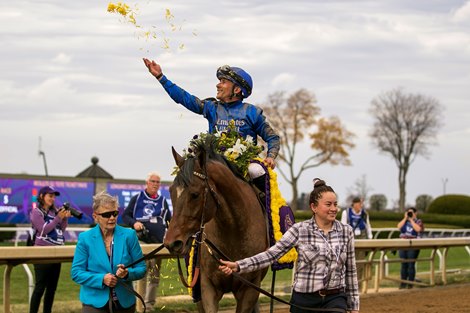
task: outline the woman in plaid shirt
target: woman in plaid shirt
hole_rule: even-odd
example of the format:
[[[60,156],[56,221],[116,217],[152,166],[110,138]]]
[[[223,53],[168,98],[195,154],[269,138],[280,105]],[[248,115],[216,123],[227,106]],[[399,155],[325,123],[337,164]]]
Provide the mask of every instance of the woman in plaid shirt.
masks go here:
[[[320,179],[314,179],[314,188],[310,195],[310,207],[314,216],[309,220],[294,224],[277,243],[266,251],[245,259],[234,262],[221,260],[223,265],[218,268],[228,275],[234,272],[246,273],[261,269],[268,266],[294,247],[298,250],[298,257],[295,269],[290,313],[311,312],[305,308],[323,308],[343,310],[353,313],[359,313],[359,296],[354,249],[354,236],[352,228],[348,225],[341,224],[336,218],[338,211],[336,194],[333,189]]]

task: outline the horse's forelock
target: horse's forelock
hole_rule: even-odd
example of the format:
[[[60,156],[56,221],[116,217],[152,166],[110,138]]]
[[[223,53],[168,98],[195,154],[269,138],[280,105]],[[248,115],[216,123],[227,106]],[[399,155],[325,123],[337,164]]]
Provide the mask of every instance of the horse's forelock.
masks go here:
[[[193,176],[193,174],[195,159],[191,157],[186,159],[179,171],[176,177],[174,183],[175,181],[176,185],[183,186],[189,186],[190,183]]]

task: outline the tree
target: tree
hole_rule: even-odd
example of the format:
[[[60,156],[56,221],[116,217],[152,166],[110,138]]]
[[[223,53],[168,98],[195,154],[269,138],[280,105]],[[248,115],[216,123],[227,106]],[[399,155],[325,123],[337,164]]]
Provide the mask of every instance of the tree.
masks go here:
[[[417,197],[415,201],[415,207],[418,211],[422,212],[426,212],[427,210],[427,209],[433,200],[433,197],[429,195],[423,194]]]
[[[434,143],[435,137],[437,132],[441,126],[441,120],[442,108],[439,102],[433,98],[418,94],[405,94],[402,89],[398,88],[381,94],[372,100],[372,105],[370,111],[375,121],[370,135],[375,146],[382,152],[389,155],[394,159],[399,171],[398,177],[399,189],[399,209],[404,210],[406,198],[406,176],[413,161],[419,154],[425,157],[429,154],[428,146]]]
[[[351,203],[353,198],[355,197],[359,197],[363,200],[364,204],[368,201],[368,193],[374,189],[367,184],[367,179],[365,174],[363,174],[360,178],[356,179],[353,186],[348,188],[347,191],[349,195],[347,199],[345,200],[349,203]]]
[[[383,194],[372,194],[369,200],[369,205],[371,210],[381,211],[386,209],[387,203],[387,199],[385,195]]]
[[[285,180],[291,185],[293,198],[291,204],[293,210],[297,210],[298,198],[298,181],[300,177],[306,170],[327,163],[334,165],[341,164],[350,165],[348,149],[355,147],[350,139],[355,135],[345,129],[338,117],[324,118],[317,118],[321,110],[316,104],[316,97],[305,89],[300,89],[287,97],[284,92],[277,92],[268,96],[267,103],[261,105],[269,119],[270,124],[276,129],[281,139],[281,147],[279,155],[280,161],[286,163],[288,168],[286,172],[279,167],[279,171]],[[307,136],[310,140],[310,147],[315,153],[309,154],[296,168],[297,162],[296,156],[297,149]]]

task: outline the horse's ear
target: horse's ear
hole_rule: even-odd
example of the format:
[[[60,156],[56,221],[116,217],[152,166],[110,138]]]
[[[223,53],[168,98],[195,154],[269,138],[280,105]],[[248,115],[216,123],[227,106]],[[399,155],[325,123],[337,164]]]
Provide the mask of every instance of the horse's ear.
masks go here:
[[[182,166],[184,162],[184,158],[176,152],[176,151],[172,145],[172,153],[177,166],[180,167]]]

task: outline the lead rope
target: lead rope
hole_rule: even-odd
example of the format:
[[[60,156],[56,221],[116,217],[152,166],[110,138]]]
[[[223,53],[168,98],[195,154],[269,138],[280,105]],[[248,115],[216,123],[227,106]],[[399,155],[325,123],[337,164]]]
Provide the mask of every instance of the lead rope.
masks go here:
[[[152,257],[165,247],[164,246],[163,244],[158,247],[146,255],[127,265],[123,268],[128,268],[133,266]],[[141,302],[144,308],[144,309],[143,313],[147,312],[146,311],[146,305],[144,300],[142,296],[133,289],[123,282],[121,278],[118,278],[118,283],[121,283],[122,286],[130,292],[134,294]],[[110,298],[108,302],[109,312],[113,313],[113,302],[111,287],[110,290]]]

